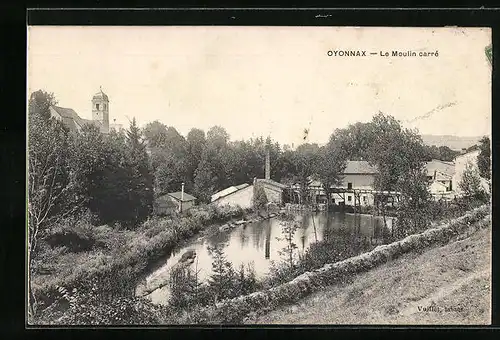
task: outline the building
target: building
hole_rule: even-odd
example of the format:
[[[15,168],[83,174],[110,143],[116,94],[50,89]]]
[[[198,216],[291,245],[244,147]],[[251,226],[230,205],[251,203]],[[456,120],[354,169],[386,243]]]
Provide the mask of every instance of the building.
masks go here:
[[[283,197],[284,191],[287,187],[286,185],[282,184],[271,179],[260,179],[254,178],[254,188],[256,191],[259,187],[263,188],[269,203],[274,203],[278,205],[283,205]]]
[[[184,183],[182,183],[182,187],[181,191],[169,193],[160,196],[155,200],[154,209],[155,214],[161,215],[164,214],[168,214],[174,212],[180,213],[184,212],[188,210],[194,206],[197,198],[191,195],[184,192]]]
[[[331,188],[332,192],[331,203],[336,204],[355,205],[355,190],[359,195],[356,205],[373,205],[374,201],[374,182],[377,171],[375,167],[371,166],[367,161],[347,161],[345,170],[343,171],[341,182],[337,185]],[[308,186],[313,202],[318,203],[326,203],[326,195],[322,183],[317,180],[310,178]],[[300,184],[294,184],[292,187],[296,197],[299,197],[300,188]]]
[[[461,182],[463,174],[466,169],[468,163],[479,175],[479,169],[477,163],[477,159],[479,155],[480,151],[478,150],[474,150],[467,153],[460,155],[456,157],[454,162],[455,166],[455,170],[452,179],[452,186],[454,191],[459,195],[462,193],[459,183]],[[488,181],[481,177],[481,182],[483,189],[489,192],[489,185]]]
[[[368,190],[366,191],[374,190],[374,182],[377,171],[375,167],[371,166],[368,161],[347,161],[346,167],[343,173],[341,184],[336,188],[362,190]],[[372,193],[367,192],[360,194],[360,202],[355,202],[363,205],[374,205],[374,197]],[[348,192],[345,195],[346,198],[344,203],[347,205],[354,205],[354,193]],[[341,201],[343,199],[337,198]]]
[[[270,178],[270,154],[268,149],[266,153],[265,168],[265,178],[263,179],[254,178],[253,184],[254,192],[259,188],[263,188],[269,203],[273,203],[279,205],[283,205],[283,201],[284,191],[288,186],[275,181]]]
[[[108,133],[112,129],[120,130],[121,125],[115,123],[110,125],[109,120],[109,97],[100,89],[92,98],[91,102],[92,108],[92,120],[81,118],[72,108],[65,108],[57,106],[51,106],[50,109],[51,116],[62,121],[71,131],[79,132],[85,124],[89,124],[97,126],[102,133]]]
[[[245,183],[240,185],[230,187],[218,192],[211,196],[211,204],[222,206],[223,205],[228,205],[234,207],[238,206],[244,209],[251,209],[253,206],[254,186]]]
[[[452,162],[447,162],[439,160],[432,160],[426,163],[426,170],[427,178],[429,182],[429,189],[432,194],[441,194],[444,192],[449,192],[453,190],[453,186],[452,179],[455,172],[455,164]]]

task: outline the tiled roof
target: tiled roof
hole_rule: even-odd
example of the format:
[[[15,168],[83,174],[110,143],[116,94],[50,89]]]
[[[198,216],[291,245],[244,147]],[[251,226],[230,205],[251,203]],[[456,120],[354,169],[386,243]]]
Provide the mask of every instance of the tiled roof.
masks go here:
[[[241,184],[236,186],[232,186],[222,190],[216,193],[211,196],[211,200],[212,202],[221,198],[229,195],[235,192],[245,188],[249,186],[249,184],[248,184],[244,183],[246,184]]]
[[[101,90],[93,96],[93,99],[103,99],[107,101],[109,101],[108,96]]]
[[[376,168],[372,166],[366,161],[347,161],[346,167],[344,171],[344,174],[373,174],[377,173],[377,172]]]
[[[438,171],[449,175],[453,175],[455,171],[455,167],[454,163],[441,161],[442,160],[433,160],[431,161],[426,163],[426,169],[428,176],[432,176],[434,175],[434,171]]]
[[[263,183],[280,188],[280,189],[284,189],[288,187],[288,186],[285,185],[270,179],[257,179],[257,182]]]
[[[58,113],[62,118],[64,124],[65,124],[72,130],[76,129],[77,124],[80,128],[85,124],[91,124],[99,126],[101,125],[99,121],[90,120],[81,118],[73,109],[69,108],[65,108],[56,106],[52,106],[52,109]]]
[[[182,201],[184,202],[189,201],[196,200],[196,197],[193,196],[184,192]],[[179,201],[181,201],[181,198],[182,192],[177,192],[169,193],[166,195],[170,196]]]

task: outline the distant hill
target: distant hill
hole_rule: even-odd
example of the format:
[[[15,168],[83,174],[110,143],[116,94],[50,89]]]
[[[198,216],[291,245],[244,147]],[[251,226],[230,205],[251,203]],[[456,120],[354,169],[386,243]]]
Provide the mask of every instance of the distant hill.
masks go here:
[[[453,150],[460,150],[463,148],[468,148],[478,143],[482,136],[476,137],[464,137],[448,135],[421,135],[424,143],[429,146],[436,145],[437,147],[442,146],[447,146]]]

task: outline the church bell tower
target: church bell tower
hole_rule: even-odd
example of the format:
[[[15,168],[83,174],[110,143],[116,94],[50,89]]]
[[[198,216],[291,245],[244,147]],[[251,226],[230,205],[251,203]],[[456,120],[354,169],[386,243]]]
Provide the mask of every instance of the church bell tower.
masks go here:
[[[101,132],[108,133],[109,131],[109,99],[107,95],[103,92],[100,86],[100,91],[93,96],[92,101],[92,120],[100,122]]]

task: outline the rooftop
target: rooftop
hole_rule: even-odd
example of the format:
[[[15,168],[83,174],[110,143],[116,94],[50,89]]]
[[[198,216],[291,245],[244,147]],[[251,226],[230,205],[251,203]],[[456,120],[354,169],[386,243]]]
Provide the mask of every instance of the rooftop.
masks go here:
[[[99,92],[96,93],[93,97],[93,99],[102,99],[106,101],[109,101],[109,99],[107,95],[102,91],[102,87]]]
[[[370,165],[368,161],[347,161],[346,167],[344,171],[344,174],[373,174],[377,173],[377,172],[376,168]]]
[[[244,183],[246,184],[241,184],[236,186],[232,186],[222,190],[216,193],[211,196],[211,200],[212,202],[221,198],[229,195],[244,188],[249,187],[249,184]]]
[[[257,182],[268,184],[282,189],[288,188],[289,187],[285,185],[275,181],[271,179],[257,179]]]
[[[196,200],[196,197],[193,196],[184,192],[183,197],[181,200],[182,192],[180,191],[176,192],[165,194],[179,201],[185,202],[189,201]]]

